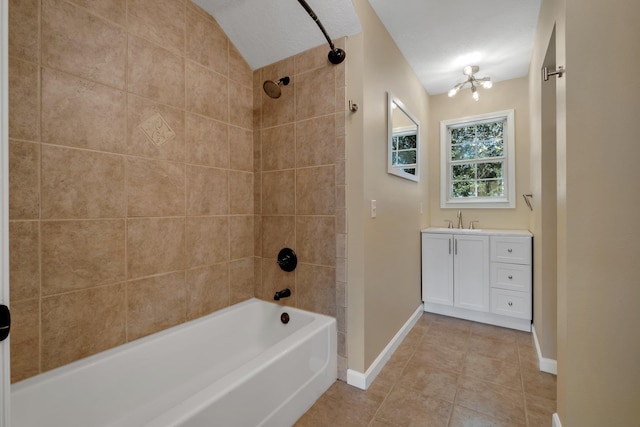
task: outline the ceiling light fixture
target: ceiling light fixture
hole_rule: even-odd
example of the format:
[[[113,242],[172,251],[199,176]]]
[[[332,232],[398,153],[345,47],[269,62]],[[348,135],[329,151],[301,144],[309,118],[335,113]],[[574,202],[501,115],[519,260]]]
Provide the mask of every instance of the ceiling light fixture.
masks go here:
[[[451,97],[455,96],[467,83],[471,86],[472,97],[475,101],[479,101],[479,95],[477,89],[477,87],[481,85],[483,88],[488,89],[492,87],[492,83],[490,77],[476,78],[475,75],[479,70],[479,66],[468,66],[464,67],[463,72],[467,77],[467,80],[456,85],[448,92],[448,96]]]

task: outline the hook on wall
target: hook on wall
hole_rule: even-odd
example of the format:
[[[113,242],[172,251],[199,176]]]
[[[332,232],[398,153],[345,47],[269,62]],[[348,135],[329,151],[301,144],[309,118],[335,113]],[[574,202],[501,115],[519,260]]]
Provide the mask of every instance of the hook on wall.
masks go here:
[[[543,67],[542,71],[543,75],[543,81],[548,81],[550,76],[556,76],[560,78],[562,78],[564,73],[566,73],[566,69],[563,68],[563,66],[558,66],[558,69],[555,71],[549,71],[548,67]]]
[[[354,113],[358,111],[359,107],[358,104],[357,104],[351,100],[349,100],[349,110]]]

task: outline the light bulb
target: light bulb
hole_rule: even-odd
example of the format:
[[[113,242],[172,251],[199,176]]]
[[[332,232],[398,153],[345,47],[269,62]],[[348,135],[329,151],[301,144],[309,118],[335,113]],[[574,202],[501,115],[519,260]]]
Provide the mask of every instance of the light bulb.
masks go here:
[[[488,89],[490,89],[493,85],[493,83],[489,80],[482,82],[483,88]]]
[[[473,72],[472,66],[465,66],[463,70],[463,73],[468,76],[472,74]]]
[[[455,96],[457,94],[458,90],[456,88],[452,88],[448,93],[448,96],[451,97]]]
[[[479,95],[477,91],[475,91],[474,93],[473,91],[472,98],[476,101],[480,100],[479,99]]]

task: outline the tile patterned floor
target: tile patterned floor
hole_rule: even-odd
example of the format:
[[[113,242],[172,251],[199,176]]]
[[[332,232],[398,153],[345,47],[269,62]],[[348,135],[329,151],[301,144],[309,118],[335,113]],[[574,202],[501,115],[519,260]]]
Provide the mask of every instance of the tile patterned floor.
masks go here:
[[[420,426],[447,427],[551,427],[552,415],[556,408],[556,376],[539,371],[536,353],[531,334],[527,333],[428,313],[424,313],[367,391],[363,391],[338,381],[301,417],[294,427],[389,427]]]

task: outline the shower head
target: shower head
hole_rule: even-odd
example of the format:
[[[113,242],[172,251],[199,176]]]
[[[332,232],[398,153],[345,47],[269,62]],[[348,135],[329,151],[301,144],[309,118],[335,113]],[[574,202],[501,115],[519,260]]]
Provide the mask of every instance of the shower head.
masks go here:
[[[268,80],[263,83],[263,88],[266,94],[270,97],[275,99],[281,97],[281,90],[280,85],[288,85],[290,81],[290,77],[286,76],[276,81]]]

